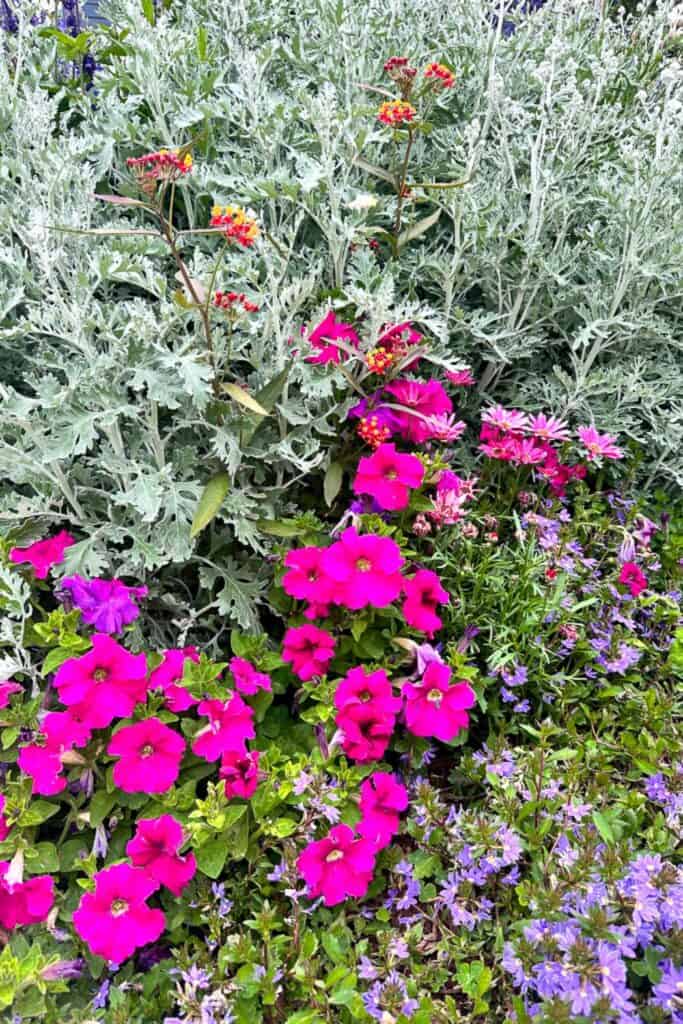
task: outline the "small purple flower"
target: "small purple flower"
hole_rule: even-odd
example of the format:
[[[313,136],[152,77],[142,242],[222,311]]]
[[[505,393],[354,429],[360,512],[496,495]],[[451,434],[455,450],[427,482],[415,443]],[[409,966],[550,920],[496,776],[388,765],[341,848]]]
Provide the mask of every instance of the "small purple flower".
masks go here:
[[[59,582],[57,593],[62,600],[66,594],[73,604],[81,610],[83,622],[94,627],[97,631],[110,634],[122,632],[124,627],[134,621],[139,616],[140,611],[134,599],[146,597],[148,593],[147,586],[130,587],[117,579],[107,580],[98,578],[90,580],[75,575],[63,579]]]

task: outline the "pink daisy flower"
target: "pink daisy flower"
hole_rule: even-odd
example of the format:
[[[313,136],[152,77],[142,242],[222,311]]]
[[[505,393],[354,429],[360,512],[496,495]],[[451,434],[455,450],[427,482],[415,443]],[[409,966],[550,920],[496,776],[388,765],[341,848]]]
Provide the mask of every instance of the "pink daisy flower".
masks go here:
[[[361,784],[360,808],[362,817],[357,827],[358,833],[372,843],[376,850],[386,847],[398,831],[400,822],[400,813],[408,808],[408,793],[406,787],[398,781],[393,774],[376,772]]]
[[[88,946],[92,954],[99,956],[112,963],[121,964],[139,948],[157,940],[163,932],[165,925],[164,913],[160,910],[148,908],[146,901],[159,887],[159,883],[145,872],[125,864],[118,864],[94,874],[95,890],[84,894],[73,916],[75,931]]]
[[[437,440],[444,443],[451,443],[459,439],[466,429],[466,422],[457,420],[454,414],[444,414],[446,413],[427,417],[425,424],[428,431],[428,435],[427,439]]]
[[[65,549],[75,543],[74,539],[67,531],[61,531],[52,537],[34,543],[24,548],[15,547],[9,551],[9,560],[14,563],[30,563],[33,567],[36,578],[45,579],[51,567],[63,562]]]
[[[543,414],[538,414],[530,419],[527,428],[531,434],[541,440],[561,442],[567,441],[570,437],[567,424],[564,420],[553,417],[548,417]]]
[[[60,666],[55,676],[54,683],[63,704],[78,710],[77,715],[91,728],[106,728],[116,717],[129,717],[136,704],[145,700],[148,686],[145,654],[132,655],[109,636],[97,633],[92,636],[92,649],[80,657],[69,659]]]
[[[471,373],[470,368],[465,369],[456,371],[446,371],[446,377],[450,383],[456,386],[473,386],[476,382]]]
[[[307,886],[309,897],[313,899],[321,897],[326,906],[335,906],[350,897],[358,899],[364,896],[372,880],[375,864],[375,849],[366,839],[356,838],[350,826],[342,824],[332,828],[326,838],[309,844],[299,856],[297,863],[298,869]]]
[[[325,631],[313,625],[304,625],[288,629],[284,636],[282,657],[285,662],[291,663],[292,671],[303,681],[307,681],[313,678],[325,675],[330,662],[333,658],[336,642],[333,636]]]
[[[254,715],[253,711],[238,694],[234,693],[228,701],[206,700],[199,703],[198,714],[209,717],[209,724],[197,734],[192,747],[193,754],[208,761],[218,760],[228,751],[244,751],[246,740],[255,738],[253,719]]]
[[[353,487],[355,494],[370,494],[383,509],[393,511],[405,508],[409,504],[410,491],[421,487],[424,475],[424,467],[420,459],[413,455],[399,453],[393,443],[384,443],[378,447],[371,456],[361,458]]]
[[[508,432],[519,432],[524,430],[528,425],[528,416],[524,413],[518,410],[508,410],[500,405],[498,405],[485,411],[482,415],[482,422],[498,429]]]
[[[141,819],[137,821],[135,836],[126,844],[126,852],[134,867],[141,868],[150,878],[169,889],[177,898],[184,890],[196,873],[196,860],[193,852],[181,856],[179,851],[184,842],[183,830],[180,822],[168,813],[154,819]]]
[[[451,669],[447,665],[432,661],[427,667],[420,685],[405,683],[402,691],[406,700],[405,710],[407,727],[415,735],[423,737],[433,737],[446,742],[453,740],[461,730],[469,726],[469,717],[466,711],[475,704],[475,693],[467,682],[450,683]]]
[[[604,458],[614,460],[623,458],[623,451],[616,446],[617,438],[608,434],[600,435],[595,428],[591,427],[580,427],[578,430],[578,435],[587,453],[588,460],[592,461],[597,458]]]
[[[442,625],[442,621],[436,610],[439,605],[447,604],[450,598],[448,593],[443,587],[437,574],[430,570],[420,569],[410,580],[406,580],[404,589],[406,596],[402,609],[407,624],[431,637]]]
[[[259,778],[258,768],[260,755],[260,751],[228,751],[223,756],[221,763],[219,777],[225,781],[225,794],[228,799],[235,797],[249,799],[257,789]]]
[[[170,789],[178,777],[181,762],[186,745],[185,741],[179,734],[156,718],[150,718],[121,729],[112,737],[107,749],[108,755],[120,758],[113,771],[113,778],[116,785],[125,792],[164,793]]]
[[[325,551],[323,565],[325,573],[332,582],[334,602],[354,610],[369,606],[380,608],[392,603],[402,591],[403,581],[400,571],[404,561],[401,555],[399,546],[390,538],[369,534],[360,536],[353,527],[349,527],[341,534],[341,539]]]

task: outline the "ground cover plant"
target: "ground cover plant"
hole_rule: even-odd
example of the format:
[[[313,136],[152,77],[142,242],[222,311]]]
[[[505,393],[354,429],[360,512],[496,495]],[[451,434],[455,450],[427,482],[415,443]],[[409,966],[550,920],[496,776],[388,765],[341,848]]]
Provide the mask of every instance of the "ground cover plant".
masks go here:
[[[502,1024],[679,1024],[683,1018],[683,802],[680,464],[679,132],[680,90],[676,11],[623,13],[558,2],[402,10],[330,5],[213,8],[210,31],[203,5],[110,4],[107,24],[89,25],[74,0],[49,16],[0,0],[2,115],[14,145],[0,156],[3,292],[0,463],[6,476],[0,548],[0,1016],[12,1021],[312,1024],[498,1022]]]

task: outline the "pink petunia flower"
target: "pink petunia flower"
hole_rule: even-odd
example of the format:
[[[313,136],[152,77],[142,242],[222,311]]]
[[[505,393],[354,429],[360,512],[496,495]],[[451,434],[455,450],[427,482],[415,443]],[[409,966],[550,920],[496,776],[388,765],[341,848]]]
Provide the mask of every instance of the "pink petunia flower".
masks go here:
[[[183,677],[187,661],[199,662],[199,653],[195,646],[188,646],[181,649],[168,649],[163,652],[163,659],[160,665],[151,672],[149,679],[149,690],[161,689],[164,694],[167,708],[175,713],[180,713],[199,703],[184,686],[178,684]]]
[[[350,325],[337,320],[336,315],[330,310],[321,322],[316,326],[307,339],[314,348],[320,350],[314,355],[306,356],[306,361],[317,364],[339,363],[341,358],[341,349],[333,342],[341,340],[354,347],[358,347],[359,339],[354,329]]]
[[[33,567],[36,578],[45,579],[51,567],[63,562],[65,549],[74,544],[75,540],[67,531],[61,531],[52,537],[34,543],[24,548],[12,548],[9,553],[9,560],[14,563],[30,563]]]
[[[531,418],[527,426],[528,431],[535,437],[541,440],[562,442],[569,440],[570,437],[567,424],[564,420],[543,414],[539,414]]]
[[[397,715],[401,708],[401,700],[394,696],[391,683],[386,673],[382,668],[372,672],[368,672],[361,666],[349,670],[346,675],[337,686],[334,697],[334,702],[336,709],[342,709],[351,704],[368,704],[372,703],[384,713]]]
[[[54,903],[54,881],[50,875],[36,876],[24,882],[8,882],[10,862],[0,862],[0,926],[8,931],[20,926],[32,925],[46,920]]]
[[[312,625],[289,628],[284,635],[282,657],[285,662],[291,663],[292,671],[303,681],[307,681],[315,677],[324,676],[333,657],[336,643],[335,638],[324,630]]]
[[[7,838],[11,831],[11,826],[9,826],[3,812],[4,812],[6,802],[4,795],[0,794],[0,842],[3,842]]]
[[[497,405],[484,411],[481,418],[483,423],[503,431],[510,432],[519,432],[524,430],[528,425],[528,416],[524,413],[518,410],[508,410],[500,405]]]
[[[108,580],[99,578],[87,579],[78,575],[61,579],[57,588],[60,594],[67,594],[74,605],[81,610],[83,623],[94,626],[98,632],[109,634],[119,633],[139,616],[140,611],[134,599],[148,596],[147,586],[130,587],[117,579]]]
[[[371,456],[361,458],[353,485],[354,493],[371,495],[382,509],[393,511],[405,508],[409,504],[410,491],[421,487],[424,475],[424,467],[420,459],[413,455],[399,453],[393,443],[384,443],[378,447]]]
[[[196,873],[196,860],[193,852],[181,856],[179,851],[185,840],[181,823],[171,815],[165,814],[157,818],[137,820],[135,836],[126,844],[126,852],[134,867],[141,868],[148,876],[167,888],[178,898]]]
[[[288,570],[282,578],[282,586],[287,594],[299,600],[304,600],[323,605],[329,601],[329,587],[323,571],[322,564],[324,549],[317,547],[311,546],[290,550],[285,557],[284,563]]]
[[[450,383],[456,386],[471,386],[476,383],[475,379],[472,375],[470,369],[468,368],[458,371],[446,371],[446,377]]]
[[[407,440],[420,444],[429,439],[432,435],[427,421],[431,417],[452,413],[452,403],[441,383],[433,380],[427,382],[408,380],[397,380],[387,385],[385,390],[402,409],[391,408],[397,431]]]
[[[185,739],[158,719],[153,717],[120,729],[112,738],[107,749],[108,755],[120,758],[113,771],[113,781],[123,792],[163,793],[170,789],[178,777],[181,761],[186,746]]]
[[[451,671],[449,666],[432,661],[427,667],[420,685],[405,683],[402,691],[406,700],[405,710],[407,727],[415,735],[422,737],[433,737],[449,743],[462,730],[469,726],[469,717],[466,711],[475,704],[475,695],[470,685],[463,681],[454,684],[450,683]]]
[[[404,561],[397,543],[389,537],[382,537],[371,534],[360,536],[354,527],[349,527],[341,534],[341,539],[326,550],[323,559],[323,571],[333,583],[333,601],[355,611],[368,605],[378,608],[384,607],[394,601],[401,593],[403,581],[400,571]]]
[[[619,583],[625,585],[633,597],[637,597],[641,592],[647,588],[648,583],[647,578],[638,565],[632,562],[625,562],[622,567],[619,577]]]
[[[361,763],[381,759],[386,751],[395,727],[396,715],[386,711],[377,702],[365,703],[349,703],[337,712],[335,722],[342,735],[342,749],[348,757]]]
[[[364,897],[372,880],[375,864],[375,849],[366,839],[356,838],[350,826],[341,824],[332,828],[326,838],[309,844],[300,854],[297,862],[298,870],[306,883],[309,897],[313,899],[322,897],[326,906],[335,906],[350,897],[358,899]]]
[[[427,634],[431,638],[436,630],[441,629],[442,621],[436,611],[437,606],[449,603],[449,594],[443,587],[437,574],[430,570],[420,569],[410,580],[406,580],[404,588],[406,596],[402,609],[407,625]]]
[[[246,739],[254,739],[255,733],[253,721],[254,715],[253,711],[236,692],[226,703],[218,700],[204,700],[199,704],[198,713],[209,718],[209,724],[196,736],[192,748],[193,754],[208,761],[219,760],[227,751],[244,751]]]
[[[602,457],[603,458],[615,460],[623,458],[623,451],[616,446],[616,442],[617,438],[608,434],[600,435],[595,428],[591,427],[578,427],[578,435],[587,453],[587,457],[589,461]]]
[[[146,659],[144,654],[132,655],[108,635],[96,633],[92,637],[92,649],[80,657],[69,659],[60,666],[55,676],[54,683],[62,703],[74,709],[85,724],[91,728],[106,728],[116,717],[126,717],[131,714],[136,704],[145,700],[148,685]]]
[[[21,685],[10,680],[0,680],[0,710],[5,708],[8,706],[11,695],[22,691],[23,687]]]
[[[66,778],[62,775],[63,763],[63,755],[75,747],[84,747],[90,741],[91,729],[70,712],[51,712],[46,715],[42,723],[40,736],[42,744],[30,744],[20,749],[17,763],[21,771],[33,779],[32,791],[34,795],[54,795],[62,791],[66,786]]]
[[[400,813],[408,808],[408,793],[406,787],[390,773],[376,772],[361,784],[360,808],[362,817],[357,827],[358,833],[372,843],[377,850],[386,847],[399,829]]]
[[[233,657],[229,663],[229,669],[233,676],[237,690],[241,693],[248,696],[256,694],[260,689],[272,693],[272,681],[268,674],[260,672],[248,661],[239,657]]]
[[[259,777],[258,767],[260,755],[260,751],[228,751],[223,756],[221,763],[219,777],[225,781],[225,792],[226,798],[239,797],[248,800],[254,793],[258,785]]]
[[[159,883],[143,871],[126,864],[117,864],[94,874],[95,890],[84,894],[73,916],[75,930],[93,954],[102,957],[111,963],[121,964],[139,948],[157,940],[165,929],[165,916],[161,910],[148,907],[146,901],[159,887]]]

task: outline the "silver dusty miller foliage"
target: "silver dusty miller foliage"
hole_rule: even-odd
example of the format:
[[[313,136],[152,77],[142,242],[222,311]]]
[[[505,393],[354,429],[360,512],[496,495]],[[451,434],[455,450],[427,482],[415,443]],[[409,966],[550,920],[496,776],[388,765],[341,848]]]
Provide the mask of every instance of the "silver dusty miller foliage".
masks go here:
[[[296,515],[300,481],[319,487],[341,410],[350,398],[340,373],[293,356],[303,325],[314,325],[330,306],[353,308],[367,339],[386,321],[414,320],[441,353],[472,365],[483,397],[590,422],[643,446],[642,474],[650,485],[683,481],[683,344],[682,323],[683,73],[669,36],[669,3],[629,21],[607,16],[599,4],[552,0],[505,37],[495,3],[382,0],[269,0],[183,0],[149,24],[134,0],[113,0],[103,6],[111,25],[95,28],[95,52],[107,54],[96,77],[96,91],[68,100],[48,79],[55,45],[23,24],[17,34],[0,40],[0,513],[5,528],[29,522],[37,535],[48,521],[75,526],[80,541],[69,553],[68,569],[143,576],[157,569],[177,579],[176,627],[199,588],[216,614],[252,627],[267,579],[263,556],[270,546],[257,521]],[[244,443],[242,409],[214,416],[210,371],[197,322],[173,300],[178,285],[166,250],[156,237],[83,235],[78,230],[145,226],[136,213],[97,203],[92,193],[125,190],[125,158],[193,141],[195,169],[181,190],[186,225],[203,228],[212,202],[250,206],[276,244],[228,254],[216,286],[252,293],[261,308],[233,341],[244,384],[254,394],[292,365],[272,416]],[[355,161],[395,167],[398,150],[375,116],[383,61],[396,52],[418,64],[443,59],[457,72],[457,87],[437,103],[431,133],[418,138],[410,170],[413,181],[467,181],[461,189],[417,191],[404,210],[408,224],[441,208],[439,221],[393,260],[375,256],[366,244],[374,226],[390,224],[397,200],[385,183]],[[232,486],[214,524],[194,541],[189,527],[206,480],[220,467],[228,471]],[[194,279],[207,279],[218,240],[197,235],[182,251]],[[228,361],[226,336],[217,331],[218,361]],[[375,206],[348,205],[367,193],[378,200]]]

